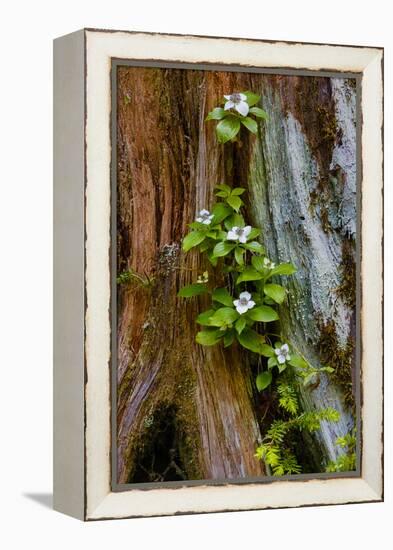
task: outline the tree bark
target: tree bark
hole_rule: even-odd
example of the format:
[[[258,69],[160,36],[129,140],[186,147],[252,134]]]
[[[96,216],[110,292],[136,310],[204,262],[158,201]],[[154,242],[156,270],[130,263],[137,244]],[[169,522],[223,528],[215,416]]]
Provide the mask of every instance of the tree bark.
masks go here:
[[[341,419],[337,424],[324,422],[316,437],[320,445],[311,445],[317,461],[335,460],[341,451],[334,443],[337,437],[347,434],[354,426],[355,365],[356,301],[355,249],[356,231],[356,82],[342,78],[288,77],[266,76],[261,82],[256,81],[254,91],[262,95],[261,103],[270,116],[254,145],[249,172],[250,201],[254,224],[263,227],[263,240],[268,252],[275,261],[292,261],[298,268],[297,273],[286,280],[289,291],[288,304],[281,308],[280,315],[282,330],[287,337],[314,366],[329,365],[335,369],[335,374],[328,378],[321,373],[319,384],[307,389],[300,387],[304,410],[310,410],[320,407],[333,407],[340,411]]]
[[[126,482],[132,479],[138,457],[149,439],[155,438],[155,421],[159,427],[159,416],[171,412],[175,416],[178,460],[186,479],[236,478],[264,474],[263,465],[254,456],[260,433],[254,407],[250,373],[246,355],[238,349],[204,348],[195,343],[196,326],[195,319],[199,312],[208,305],[203,299],[184,300],[177,297],[178,290],[207,268],[195,252],[184,255],[180,249],[180,243],[196,213],[212,201],[214,187],[228,171],[228,155],[215,143],[214,127],[204,124],[204,118],[219,93],[230,87],[232,75],[191,71],[123,68],[119,70],[118,103],[118,270],[131,269],[155,281],[144,287],[120,288],[118,300],[119,383],[118,398],[118,482]]]
[[[145,277],[145,285],[120,286],[118,296],[118,482],[134,481],[137,462],[162,428],[161,416],[172,417],[177,473],[183,479],[218,479],[265,475],[263,464],[253,456],[261,438],[248,355],[234,346],[226,350],[220,347],[206,348],[195,344],[195,316],[209,305],[204,298],[186,300],[177,298],[177,291],[208,267],[195,252],[183,255],[180,243],[197,211],[212,204],[214,186],[220,182],[248,187],[247,214],[253,225],[263,227],[263,241],[273,261],[291,261],[300,269],[294,277],[288,278],[289,306],[281,311],[282,331],[313,364],[337,362],[341,371],[353,367],[354,303],[352,281],[345,276],[354,266],[355,212],[355,92],[351,82],[340,79],[274,76],[242,73],[123,67],[118,72],[118,271],[131,269]],[[269,121],[261,124],[258,137],[243,131],[239,144],[218,145],[212,124],[203,120],[224,94],[247,89],[262,95],[262,105],[269,115]],[[304,409],[327,405],[335,407],[343,414],[339,425],[323,425],[315,455],[316,466],[337,455],[334,439],[353,427],[353,413],[348,405],[354,389],[330,383],[322,375],[318,388],[301,390]],[[159,480],[153,467],[150,472],[152,481]]]

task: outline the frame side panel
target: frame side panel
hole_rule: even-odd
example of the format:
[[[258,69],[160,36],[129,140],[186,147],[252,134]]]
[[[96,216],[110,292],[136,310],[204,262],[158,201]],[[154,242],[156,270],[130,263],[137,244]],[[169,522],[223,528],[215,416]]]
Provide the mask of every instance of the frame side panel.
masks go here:
[[[84,520],[85,483],[84,464],[84,305],[84,202],[85,142],[84,130],[85,122],[85,83],[84,40],[85,34],[82,30],[54,40],[54,254],[54,450],[54,469],[53,473],[54,493],[54,509]]]

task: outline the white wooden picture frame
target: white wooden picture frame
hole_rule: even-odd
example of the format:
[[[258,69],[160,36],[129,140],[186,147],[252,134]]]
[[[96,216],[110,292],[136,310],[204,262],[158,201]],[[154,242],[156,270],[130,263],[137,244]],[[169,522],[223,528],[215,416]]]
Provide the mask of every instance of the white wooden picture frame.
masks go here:
[[[54,330],[54,508],[82,520],[136,517],[381,501],[383,497],[383,329],[382,312],[383,290],[382,250],[383,230],[383,50],[379,48],[142,33],[85,29],[57,39],[54,44],[54,209],[55,219],[54,252],[55,297]],[[361,463],[358,475],[327,478],[277,480],[266,483],[185,484],[180,487],[131,488],[120,491],[112,489],[111,446],[111,329],[110,301],[111,297],[110,253],[111,178],[111,65],[113,59],[201,64],[205,63],[272,69],[348,72],[358,74],[361,79],[361,304]]]

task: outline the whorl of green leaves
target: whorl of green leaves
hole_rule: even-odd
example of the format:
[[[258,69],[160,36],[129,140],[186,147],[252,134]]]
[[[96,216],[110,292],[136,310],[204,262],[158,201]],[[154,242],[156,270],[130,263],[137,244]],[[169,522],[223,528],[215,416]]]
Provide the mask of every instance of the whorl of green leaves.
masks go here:
[[[222,106],[214,108],[206,117],[206,121],[212,120],[217,121],[216,129],[216,133],[218,141],[223,144],[229,141],[236,141],[238,135],[242,126],[255,135],[258,133],[258,121],[268,119],[267,113],[255,105],[260,101],[261,96],[248,91],[240,92],[246,96],[246,101],[249,107],[249,111],[246,117],[234,110],[225,110]],[[223,97],[219,105],[224,105],[227,100]]]
[[[205,224],[196,221],[189,224],[191,230],[183,239],[183,251],[187,252],[194,248],[205,255],[214,269],[230,276],[231,284],[223,288],[211,288],[208,283],[193,282],[179,290],[179,297],[190,298],[204,294],[210,294],[211,302],[208,309],[200,313],[196,321],[202,327],[195,338],[199,344],[209,346],[222,342],[225,348],[237,341],[244,348],[272,360],[269,369],[278,364],[276,360],[273,346],[266,341],[266,337],[263,333],[263,324],[275,322],[279,319],[278,306],[284,303],[286,296],[286,289],[276,282],[271,281],[272,277],[282,272],[286,274],[294,273],[297,269],[291,264],[286,263],[267,268],[264,262],[266,258],[264,247],[257,239],[261,232],[259,228],[250,228],[246,242],[228,240],[228,232],[234,227],[245,228],[246,222],[240,211],[243,205],[242,196],[246,189],[239,187],[232,188],[224,183],[216,186],[217,201],[210,210],[213,217],[210,224]],[[248,290],[256,306],[241,315],[234,304],[240,293]],[[261,391],[271,383],[272,373],[264,372],[257,379],[257,387]]]

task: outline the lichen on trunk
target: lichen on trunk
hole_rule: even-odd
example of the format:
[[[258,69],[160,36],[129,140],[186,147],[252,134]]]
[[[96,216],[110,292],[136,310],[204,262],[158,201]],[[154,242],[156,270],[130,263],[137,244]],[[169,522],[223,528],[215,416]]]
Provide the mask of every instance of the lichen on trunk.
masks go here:
[[[288,306],[281,310],[281,327],[284,334],[314,366],[329,365],[337,370],[331,381],[322,373],[318,384],[310,388],[300,388],[304,409],[309,410],[330,405],[339,410],[342,419],[337,423],[324,423],[317,437],[321,447],[315,451],[317,463],[335,459],[340,451],[334,443],[337,437],[345,435],[354,425],[353,395],[355,389],[352,385],[355,356],[354,341],[356,312],[353,298],[356,286],[354,271],[354,252],[356,232],[356,100],[354,87],[349,81],[342,79],[292,77],[283,80],[272,77],[261,86],[262,104],[269,114],[269,121],[261,131],[260,137],[255,143],[249,171],[249,185],[254,223],[264,228],[263,240],[271,257],[277,261],[292,261],[298,268],[297,274],[285,281],[289,290]]]

